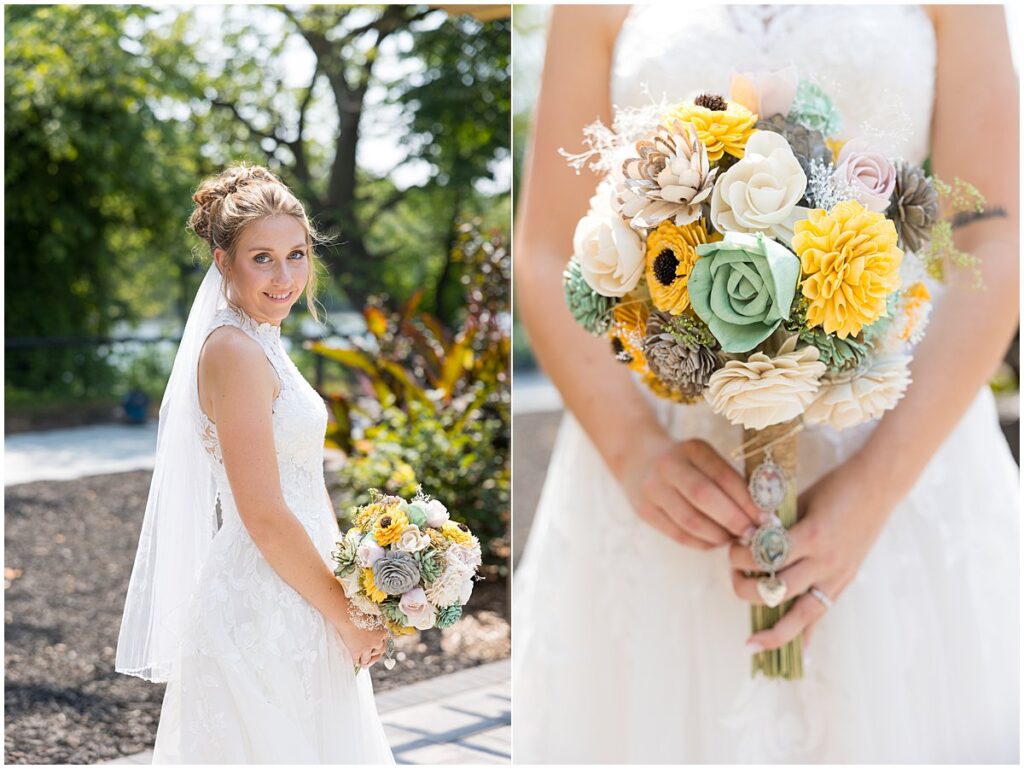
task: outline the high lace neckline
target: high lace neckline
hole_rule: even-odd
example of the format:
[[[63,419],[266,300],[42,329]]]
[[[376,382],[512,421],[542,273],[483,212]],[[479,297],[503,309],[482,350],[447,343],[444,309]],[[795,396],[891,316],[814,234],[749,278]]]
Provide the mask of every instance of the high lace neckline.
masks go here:
[[[262,339],[277,341],[280,340],[280,336],[281,330],[279,325],[275,325],[268,322],[261,322],[257,321],[253,318],[240,307],[233,305],[228,305],[225,310],[239,320],[241,325],[250,330],[253,334]]]

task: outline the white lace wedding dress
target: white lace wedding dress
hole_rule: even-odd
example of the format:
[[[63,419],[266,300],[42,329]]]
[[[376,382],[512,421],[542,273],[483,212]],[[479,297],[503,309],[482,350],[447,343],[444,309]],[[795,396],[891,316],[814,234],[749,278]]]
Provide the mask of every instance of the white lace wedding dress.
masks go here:
[[[704,553],[679,547],[639,521],[589,439],[570,414],[561,425],[533,528],[514,578],[514,757],[517,762],[699,763],[704,762],[1018,762],[1018,471],[1000,432],[992,396],[983,390],[888,522],[856,578],[816,628],[801,683],[751,678],[743,644],[750,631],[749,607],[732,593],[725,550]],[[688,5],[633,8],[618,37],[611,88],[613,104],[639,106],[664,95],[681,101],[699,90],[728,94],[730,70],[778,68],[790,61],[834,95],[848,135],[868,135],[895,154],[920,163],[927,154],[934,83],[935,43],[931,23],[920,7],[791,6],[787,7]],[[812,427],[799,436],[799,487],[805,488],[861,446],[873,425],[840,432]],[[702,406],[679,406],[650,397],[660,418],[675,437],[708,439],[724,456],[741,442],[741,432]]]
[[[214,539],[190,605],[189,619],[175,668],[168,681],[154,751],[154,763],[325,763],[348,764],[394,763],[376,708],[368,671],[355,674],[352,659],[336,631],[313,606],[283,580],[265,560],[240,519],[222,461],[215,425],[206,418],[203,439],[217,483],[223,523]],[[289,509],[301,522],[327,565],[339,528],[324,493],[323,440],[328,417],[323,401],[301,375],[282,347],[279,327],[257,322],[239,310],[228,309],[219,311],[209,331],[226,324],[240,328],[261,346],[281,382],[280,394],[274,403],[273,428],[282,492]]]

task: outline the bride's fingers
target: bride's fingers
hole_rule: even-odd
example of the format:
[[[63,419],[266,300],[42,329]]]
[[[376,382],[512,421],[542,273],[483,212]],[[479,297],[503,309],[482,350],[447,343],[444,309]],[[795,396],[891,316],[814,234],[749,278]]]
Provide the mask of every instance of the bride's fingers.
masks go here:
[[[712,520],[704,515],[689,502],[674,485],[659,480],[650,483],[647,490],[648,498],[667,516],[669,520],[685,533],[712,546],[727,544],[732,538],[731,534]]]
[[[805,594],[799,597],[791,608],[774,627],[751,636],[748,640],[748,644],[756,644],[764,650],[779,648],[789,641],[793,639],[812,622],[821,617],[825,612],[825,608],[819,601],[809,594]]]
[[[757,524],[760,520],[761,512],[754,503],[751,497],[746,480],[709,444],[702,441],[692,441],[691,446],[691,459],[735,504],[746,520],[736,523],[737,528],[743,525],[737,532],[731,527],[727,527],[737,536],[741,535],[743,530],[752,523]]]
[[[786,584],[786,596],[791,597],[805,593],[814,582],[816,576],[820,576],[814,562],[809,559],[803,559],[777,573],[777,577]],[[760,576],[748,577],[738,570],[731,570],[733,589],[737,596],[750,603],[757,605],[764,605],[764,601],[757,590],[757,586]]]
[[[700,540],[679,528],[667,515],[664,511],[652,504],[646,504],[638,511],[640,519],[667,537],[684,546],[702,550],[711,550],[714,546],[710,543]]]
[[[742,534],[751,523],[746,514],[736,502],[720,488],[713,478],[699,465],[691,461],[683,463],[665,479],[675,490],[677,494],[687,501],[700,516],[724,532],[727,540]],[[702,532],[693,531],[704,539]],[[715,540],[718,545],[725,541]]]
[[[738,543],[734,543],[729,547],[728,556],[731,567],[736,570],[743,571],[759,571],[760,567],[755,562],[749,546]]]
[[[820,617],[814,620],[813,620],[806,626],[802,632],[802,646],[805,651],[807,649],[814,631],[821,619]]]

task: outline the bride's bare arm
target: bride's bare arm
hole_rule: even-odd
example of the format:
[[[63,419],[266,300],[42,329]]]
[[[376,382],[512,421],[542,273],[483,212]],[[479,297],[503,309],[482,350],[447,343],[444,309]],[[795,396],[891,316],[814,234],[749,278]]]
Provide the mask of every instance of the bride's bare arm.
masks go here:
[[[757,515],[737,473],[707,445],[693,440],[676,445],[657,420],[626,369],[611,356],[608,341],[587,335],[573,320],[562,296],[561,275],[572,252],[572,236],[577,220],[584,215],[598,179],[588,171],[576,176],[557,153],[561,147],[571,151],[580,146],[583,127],[599,118],[608,125],[611,119],[610,86],[613,43],[628,9],[620,6],[556,6],[552,13],[543,74],[515,227],[515,298],[536,357],[633,502],[643,519],[680,543],[702,547],[720,544],[743,532]]]
[[[1017,327],[1019,311],[1019,143],[1018,84],[1013,68],[1003,10],[998,6],[932,6],[937,42],[936,91],[933,123],[932,162],[936,176],[950,183],[957,176],[975,184],[992,208],[1002,208],[1006,214],[977,220],[955,231],[956,246],[980,258],[984,288],[972,289],[970,275],[955,275],[935,312],[912,365],[913,383],[899,405],[882,420],[861,453],[898,497],[903,496],[999,365]]]
[[[241,520],[263,556],[278,575],[322,613],[329,623],[338,629],[355,662],[366,665],[372,660],[370,649],[378,647],[384,638],[381,631],[363,631],[352,625],[348,612],[349,603],[340,585],[320,555],[303,526],[289,509],[282,494],[272,428],[272,404],[277,384],[275,374],[260,348],[242,332],[228,326],[212,332],[202,352],[199,369],[201,392],[208,415],[216,424],[224,465]]]

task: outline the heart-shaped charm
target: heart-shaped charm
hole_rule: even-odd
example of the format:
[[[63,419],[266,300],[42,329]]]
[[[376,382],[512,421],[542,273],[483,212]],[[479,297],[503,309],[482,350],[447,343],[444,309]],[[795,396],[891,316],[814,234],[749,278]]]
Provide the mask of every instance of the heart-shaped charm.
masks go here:
[[[757,590],[767,606],[773,608],[779,605],[784,601],[787,590],[785,583],[777,577],[773,576],[766,576],[760,578],[757,583]]]
[[[386,670],[391,670],[395,667],[396,663],[396,659],[389,657],[385,657],[383,660],[383,664]]]

